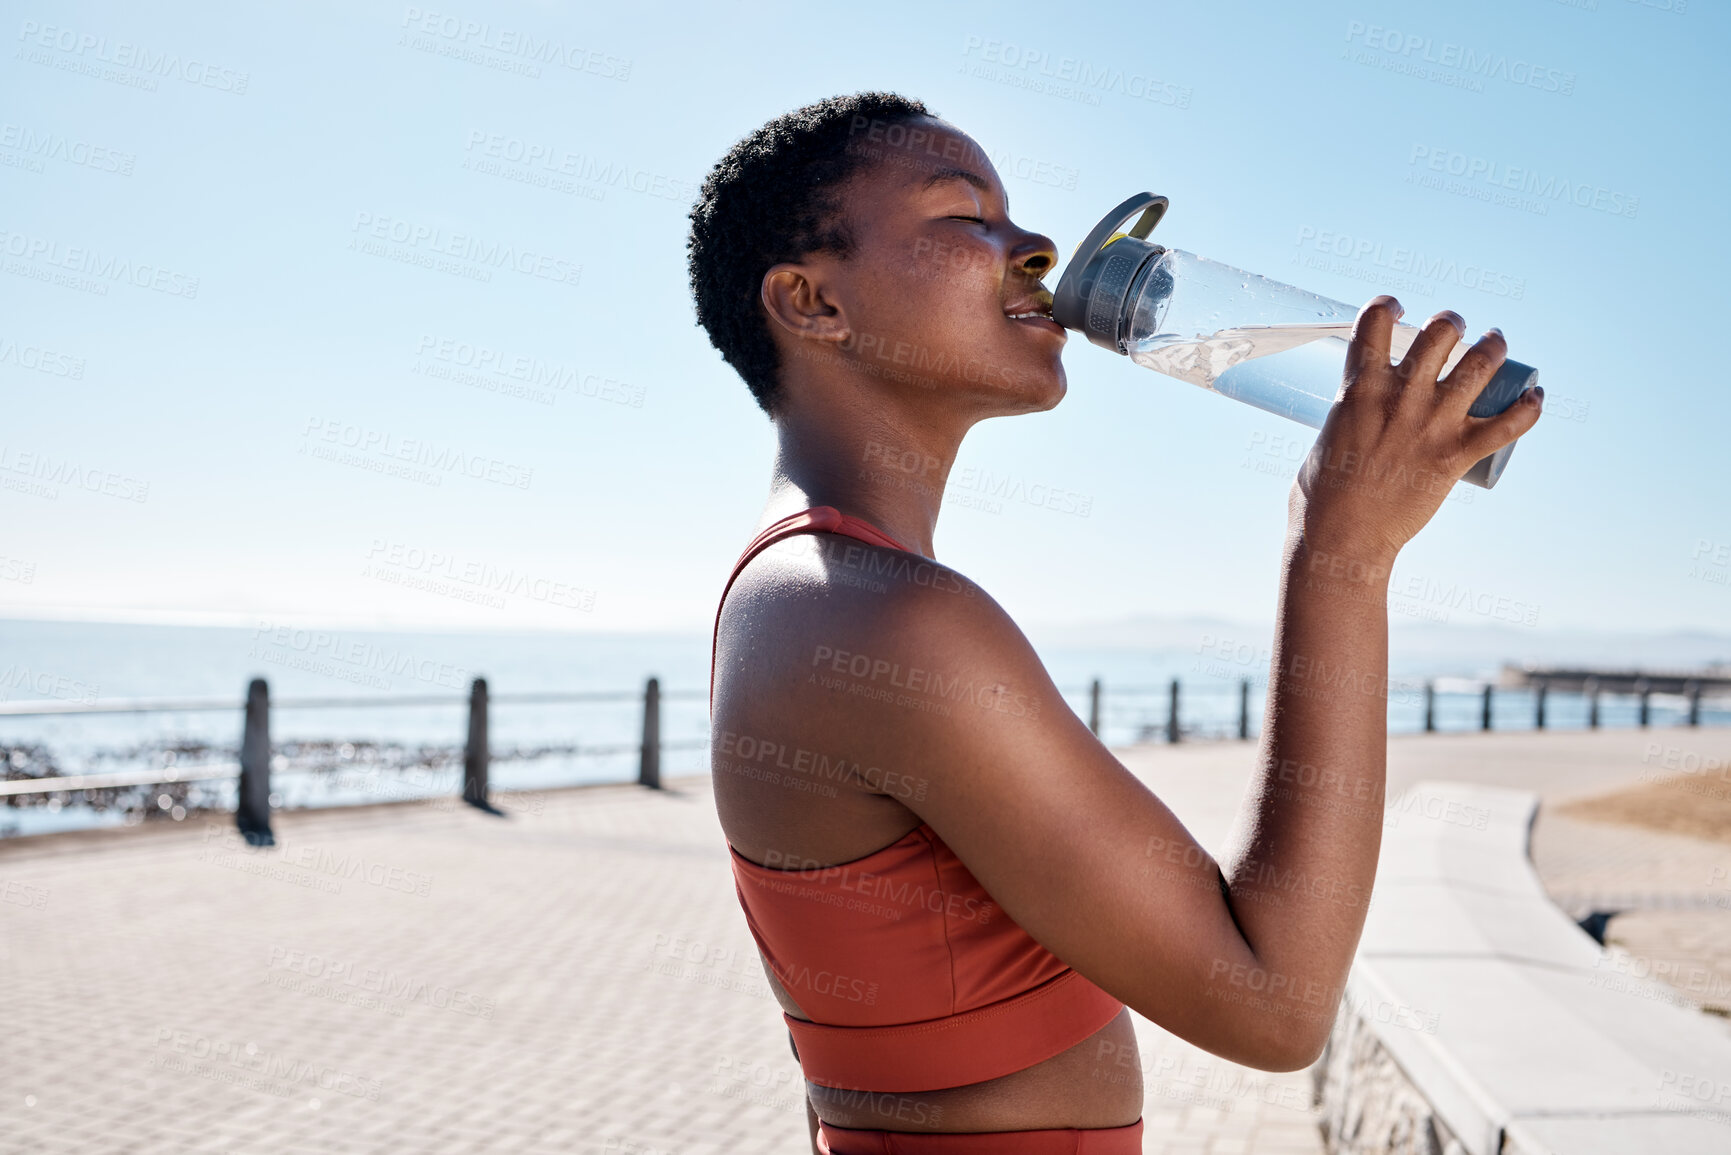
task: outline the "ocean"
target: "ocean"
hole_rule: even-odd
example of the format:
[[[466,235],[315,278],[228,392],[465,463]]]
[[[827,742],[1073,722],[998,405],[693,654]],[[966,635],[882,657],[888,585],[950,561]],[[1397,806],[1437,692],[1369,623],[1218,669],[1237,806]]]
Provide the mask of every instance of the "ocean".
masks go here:
[[[326,806],[411,798],[450,798],[459,788],[470,679],[484,675],[494,697],[527,692],[624,691],[627,701],[491,705],[492,787],[532,799],[534,791],[576,784],[635,780],[640,733],[642,686],[653,675],[662,687],[663,776],[706,771],[708,640],[707,634],[483,633],[310,629],[263,623],[246,628],[0,619],[0,701],[86,702],[122,698],[228,699],[232,711],[0,718],[0,740],[13,778],[155,769],[233,766],[242,732],[241,704],[252,678],[266,678],[273,702],[301,697],[353,698],[359,705],[272,708],[273,784],[279,807]],[[1104,682],[1102,738],[1112,745],[1164,739],[1171,679],[1180,679],[1183,737],[1195,739],[1237,734],[1240,681],[1250,679],[1252,732],[1260,721],[1268,664],[1267,633],[1201,622],[1165,632],[1147,646],[1057,630],[1034,635],[1042,660],[1080,717],[1088,717],[1090,680]],[[1439,677],[1438,725],[1445,730],[1478,726],[1477,679],[1495,673],[1495,660],[1408,646],[1392,662],[1389,727],[1396,734],[1423,728],[1423,681]],[[224,779],[136,791],[129,804],[98,808],[43,799],[0,807],[0,837],[141,821],[140,800],[155,818],[234,806],[234,781]],[[1524,728],[1532,724],[1523,692],[1501,694],[1496,728]],[[1584,725],[1585,705],[1577,696],[1552,694],[1550,724],[1564,728]],[[1633,724],[1634,703],[1607,698],[1601,715],[1606,726]],[[1676,723],[1682,703],[1655,698],[1655,726]],[[448,697],[448,704],[397,706],[381,700],[409,696]],[[1514,642],[1487,636],[1483,654],[1504,653]]]

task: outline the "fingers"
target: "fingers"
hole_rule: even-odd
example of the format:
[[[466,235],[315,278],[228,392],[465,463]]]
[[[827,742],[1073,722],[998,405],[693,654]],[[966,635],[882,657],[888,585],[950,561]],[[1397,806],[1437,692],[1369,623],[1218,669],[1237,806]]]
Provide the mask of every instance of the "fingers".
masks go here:
[[[1492,328],[1469,349],[1441,383],[1446,387],[1445,406],[1464,414],[1503,364],[1507,355],[1507,343],[1500,330]]]
[[[1398,301],[1390,295],[1380,295],[1369,302],[1361,309],[1355,322],[1346,357],[1345,376],[1348,383],[1358,379],[1366,367],[1388,367],[1391,335],[1395,325],[1404,312]]]
[[[1429,318],[1412,344],[1399,366],[1399,372],[1406,381],[1427,385],[1436,382],[1450,352],[1465,335],[1466,329],[1464,319],[1452,310],[1441,310]]]
[[[1502,413],[1488,418],[1466,418],[1469,424],[1462,443],[1469,465],[1513,442],[1532,428],[1541,416],[1544,393],[1543,387],[1533,385]]]

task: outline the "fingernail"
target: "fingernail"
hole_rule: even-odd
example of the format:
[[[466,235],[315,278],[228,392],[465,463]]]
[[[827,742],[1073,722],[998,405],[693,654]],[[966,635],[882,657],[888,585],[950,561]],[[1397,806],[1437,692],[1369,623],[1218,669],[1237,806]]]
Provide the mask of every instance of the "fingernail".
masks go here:
[[[1487,336],[1494,335],[1498,337],[1504,337],[1503,331],[1498,327],[1493,327],[1487,330],[1486,334]]]
[[[1527,390],[1523,399],[1529,404],[1535,407],[1542,407],[1542,403],[1545,395],[1543,387],[1538,385],[1533,385]]]

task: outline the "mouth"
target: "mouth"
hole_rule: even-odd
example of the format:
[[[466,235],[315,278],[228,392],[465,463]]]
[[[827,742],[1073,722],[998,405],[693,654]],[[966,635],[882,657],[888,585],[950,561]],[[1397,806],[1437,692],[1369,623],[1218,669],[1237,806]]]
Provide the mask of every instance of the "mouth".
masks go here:
[[[1034,296],[1014,302],[1005,309],[1005,316],[1010,321],[1054,331],[1062,334],[1066,331],[1052,319],[1052,298],[1050,293],[1042,291]]]

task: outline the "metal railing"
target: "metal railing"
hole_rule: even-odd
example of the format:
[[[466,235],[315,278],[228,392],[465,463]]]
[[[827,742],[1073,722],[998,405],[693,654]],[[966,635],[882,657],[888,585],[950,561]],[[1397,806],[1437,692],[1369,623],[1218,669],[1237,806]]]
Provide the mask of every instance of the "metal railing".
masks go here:
[[[485,678],[474,678],[468,695],[413,695],[358,697],[292,697],[272,700],[266,679],[252,679],[245,700],[198,698],[115,699],[86,702],[0,702],[0,718],[188,712],[241,711],[245,717],[239,755],[236,823],[244,837],[253,845],[274,845],[274,835],[270,827],[272,752],[270,719],[274,709],[468,705],[461,792],[462,801],[493,814],[502,813],[491,803],[489,722],[492,705],[642,702],[642,729],[640,742],[580,748],[577,753],[595,755],[638,752],[638,783],[649,788],[661,789],[661,756],[664,751],[705,747],[708,739],[667,742],[662,737],[660,710],[662,700],[704,698],[704,691],[662,691],[658,678],[650,677],[642,691],[525,692],[491,695]],[[206,781],[236,777],[234,764],[95,774],[61,775],[0,781],[0,798]]]
[[[1675,680],[1672,685],[1640,677],[1603,687],[1591,676],[1572,685],[1554,686],[1544,677],[1530,677],[1524,686],[1504,686],[1488,682],[1473,690],[1439,691],[1435,680],[1390,681],[1389,703],[1405,702],[1419,709],[1418,728],[1425,733],[1441,732],[1438,704],[1445,696],[1472,702],[1475,725],[1455,728],[1490,731],[1513,720],[1510,698],[1521,705],[1535,730],[1554,728],[1554,694],[1573,694],[1585,709],[1584,727],[1597,730],[1603,723],[1603,702],[1614,699],[1634,707],[1634,725],[1642,729],[1653,725],[1655,696],[1662,693],[1682,700],[1681,726],[1701,727],[1707,690],[1719,688],[1704,679]],[[1138,727],[1138,739],[1144,741],[1158,733],[1169,744],[1200,732],[1200,725],[1189,720],[1187,707],[1197,695],[1214,696],[1236,693],[1236,738],[1247,741],[1255,735],[1251,701],[1254,679],[1242,678],[1235,685],[1211,680],[1187,688],[1178,677],[1163,685],[1112,686],[1111,697],[1157,702],[1151,715],[1157,722]],[[1087,695],[1087,724],[1096,737],[1105,734],[1107,688],[1097,677],[1084,689],[1067,689],[1068,696]],[[1217,710],[1215,734],[1232,735],[1230,711]]]
[[[243,835],[254,845],[271,845],[272,771],[271,713],[278,709],[468,705],[460,795],[464,802],[490,813],[501,813],[491,802],[489,724],[492,705],[642,702],[639,742],[572,748],[577,755],[638,754],[637,784],[660,789],[663,751],[707,747],[708,738],[669,742],[662,738],[661,705],[665,699],[703,699],[705,691],[662,691],[658,678],[650,677],[641,691],[525,692],[493,695],[485,678],[474,678],[468,696],[430,695],[271,698],[266,680],[253,679],[243,703],[231,699],[150,698],[76,702],[0,702],[0,718],[243,710],[245,716],[238,768],[236,822]],[[1199,696],[1236,694],[1236,739],[1246,741],[1255,736],[1252,714],[1253,679],[1245,677],[1235,684],[1210,680],[1187,690],[1177,677],[1162,685],[1113,686],[1112,699],[1155,700],[1158,723],[1143,723],[1135,734],[1139,742],[1160,735],[1169,744],[1205,734],[1232,737],[1231,710],[1216,711],[1217,727],[1209,731],[1186,717],[1186,706]],[[216,780],[237,776],[234,763],[97,774],[55,775],[0,781],[0,799]],[[1528,699],[1534,730],[1548,728],[1551,686],[1542,678],[1531,678],[1527,686],[1509,688],[1486,683],[1479,690],[1450,692],[1476,701],[1476,729],[1491,731],[1498,719],[1498,691]],[[1651,725],[1653,686],[1639,678],[1614,694],[1590,679],[1566,688],[1585,700],[1587,728],[1601,726],[1601,697],[1632,697],[1636,704],[1636,726]],[[1068,695],[1086,694],[1086,721],[1095,736],[1105,736],[1107,688],[1097,677],[1086,688],[1065,690]],[[1409,683],[1402,695],[1422,692],[1422,731],[1439,732],[1438,705],[1441,696],[1434,681]],[[1683,725],[1700,726],[1703,714],[1701,682],[1685,684]]]
[[[1194,735],[1195,727],[1184,723],[1182,710],[1185,694],[1181,679],[1173,678],[1167,684],[1146,686],[1141,685],[1113,686],[1113,698],[1148,699],[1164,699],[1164,720],[1158,727],[1143,725],[1138,734],[1139,741],[1159,732],[1167,743],[1178,743],[1188,733]],[[1253,731],[1251,707],[1252,679],[1243,677],[1236,685],[1207,682],[1202,685],[1205,692],[1237,693],[1236,738],[1248,741]],[[1098,737],[1104,736],[1106,691],[1103,679],[1094,678],[1087,688],[1088,709],[1086,717],[1090,730]],[[1193,686],[1191,694],[1198,692]]]

